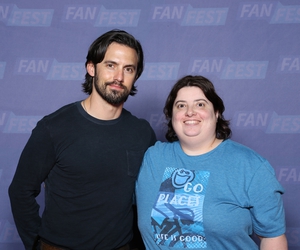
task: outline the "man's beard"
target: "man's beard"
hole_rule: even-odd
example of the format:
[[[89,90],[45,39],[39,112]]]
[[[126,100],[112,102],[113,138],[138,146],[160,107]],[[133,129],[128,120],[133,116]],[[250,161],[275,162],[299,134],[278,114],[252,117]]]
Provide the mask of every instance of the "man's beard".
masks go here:
[[[127,99],[130,93],[130,90],[120,82],[107,82],[101,85],[97,84],[98,80],[97,76],[94,80],[94,86],[98,94],[107,102],[112,105],[114,105],[116,106],[121,104],[125,102]],[[107,90],[107,86],[108,86],[112,84],[117,84],[124,90],[122,91],[113,90],[109,91]]]

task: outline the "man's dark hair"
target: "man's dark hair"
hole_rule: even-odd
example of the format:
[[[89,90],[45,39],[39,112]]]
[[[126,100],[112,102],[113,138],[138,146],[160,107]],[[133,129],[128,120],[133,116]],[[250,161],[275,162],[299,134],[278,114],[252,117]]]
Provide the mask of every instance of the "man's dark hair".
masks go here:
[[[105,33],[99,37],[90,45],[86,59],[85,67],[87,67],[87,64],[91,62],[93,63],[96,70],[96,64],[100,63],[104,59],[107,49],[110,44],[114,42],[123,45],[127,46],[133,49],[137,52],[138,60],[137,69],[135,78],[135,82],[139,78],[143,71],[144,67],[144,56],[143,52],[142,47],[139,41],[135,39],[132,35],[122,30],[115,29]],[[93,77],[86,73],[85,77],[85,81],[82,85],[83,89],[83,93],[84,92],[88,94],[91,94],[93,85]],[[137,91],[136,86],[133,85],[129,95],[135,95]]]
[[[215,112],[218,112],[218,116],[216,130],[216,138],[221,139],[226,139],[230,138],[231,134],[231,130],[229,126],[229,121],[224,119],[223,112],[225,111],[225,107],[222,99],[218,95],[215,90],[214,86],[211,81],[206,78],[202,76],[194,76],[188,75],[178,80],[173,87],[168,96],[163,110],[167,121],[167,125],[168,129],[165,137],[169,142],[178,141],[178,138],[172,126],[173,106],[179,90],[184,87],[189,87],[193,86],[201,89],[206,97],[213,105]]]

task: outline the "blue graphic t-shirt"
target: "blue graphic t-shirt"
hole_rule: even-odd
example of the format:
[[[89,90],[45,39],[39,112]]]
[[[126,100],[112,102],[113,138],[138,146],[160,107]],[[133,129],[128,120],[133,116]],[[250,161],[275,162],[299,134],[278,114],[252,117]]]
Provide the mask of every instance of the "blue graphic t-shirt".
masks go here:
[[[203,225],[203,203],[205,196],[205,192],[209,176],[209,172],[205,171],[189,170],[183,168],[178,169],[167,167],[165,170],[159,192],[151,213],[151,223],[155,242],[159,245],[172,246],[176,245],[189,248],[205,248],[206,243]]]
[[[146,152],[136,186],[139,226],[147,250],[164,249],[243,249],[250,250],[259,248],[249,236],[254,232],[264,237],[272,237],[280,235],[285,232],[284,214],[281,197],[283,189],[276,179],[272,168],[267,161],[252,150],[230,140],[226,140],[213,150],[206,154],[198,156],[188,156],[182,150],[178,142],[170,143],[158,142]]]

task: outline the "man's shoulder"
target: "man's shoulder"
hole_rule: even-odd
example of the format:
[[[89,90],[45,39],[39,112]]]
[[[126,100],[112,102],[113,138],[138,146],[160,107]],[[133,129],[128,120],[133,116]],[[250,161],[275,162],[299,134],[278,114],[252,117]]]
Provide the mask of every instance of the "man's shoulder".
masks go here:
[[[79,108],[77,108],[77,103],[75,102],[76,103],[71,103],[63,106],[55,111],[43,117],[38,123],[39,126],[43,125],[49,127],[57,127],[61,126],[66,123],[72,122],[72,117],[77,116],[75,115],[79,113],[75,111]]]
[[[67,104],[61,107],[55,111],[47,115],[42,119],[46,120],[51,120],[61,116],[67,116],[71,114],[76,110],[77,102],[73,103]]]

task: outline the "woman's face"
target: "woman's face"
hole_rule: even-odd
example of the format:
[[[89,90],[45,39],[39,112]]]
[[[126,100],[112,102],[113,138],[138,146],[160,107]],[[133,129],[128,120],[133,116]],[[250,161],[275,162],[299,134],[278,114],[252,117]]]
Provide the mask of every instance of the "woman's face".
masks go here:
[[[205,142],[216,138],[216,127],[218,114],[214,110],[213,104],[208,100],[201,89],[197,87],[193,86],[191,87],[184,87],[178,91],[173,107],[172,118],[172,124],[179,141],[183,140],[187,143],[187,139],[199,139],[199,142]]]

